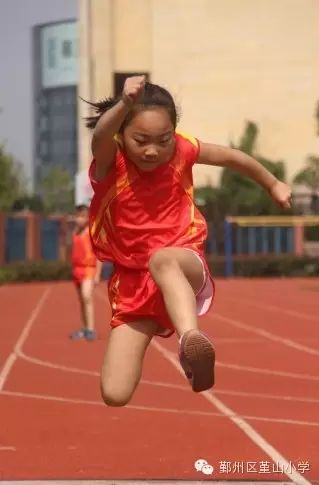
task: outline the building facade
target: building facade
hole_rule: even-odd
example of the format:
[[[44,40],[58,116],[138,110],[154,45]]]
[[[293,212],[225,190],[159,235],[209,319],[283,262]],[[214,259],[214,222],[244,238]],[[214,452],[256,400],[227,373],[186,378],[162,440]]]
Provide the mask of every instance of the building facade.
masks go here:
[[[152,81],[163,85],[171,91],[181,109],[180,128],[203,140],[225,145],[238,142],[248,120],[256,123],[259,130],[257,150],[259,154],[271,159],[285,161],[289,181],[302,166],[306,156],[312,153],[319,153],[319,138],[316,133],[315,110],[319,95],[319,66],[317,55],[319,48],[319,3],[311,0],[213,0],[107,0],[79,0],[80,36],[80,76],[79,93],[84,99],[97,100],[114,93],[119,74],[146,73]],[[90,160],[90,134],[84,126],[83,117],[89,114],[88,106],[79,102],[79,169],[86,169]],[[195,166],[195,182],[198,186],[217,183],[220,171],[211,167]]]
[[[67,171],[73,180],[77,171],[78,159],[77,112],[78,70],[78,23],[73,19],[36,26],[34,30],[34,130],[35,135],[34,146],[34,177],[36,191],[41,186],[41,182],[53,167],[59,167]]]

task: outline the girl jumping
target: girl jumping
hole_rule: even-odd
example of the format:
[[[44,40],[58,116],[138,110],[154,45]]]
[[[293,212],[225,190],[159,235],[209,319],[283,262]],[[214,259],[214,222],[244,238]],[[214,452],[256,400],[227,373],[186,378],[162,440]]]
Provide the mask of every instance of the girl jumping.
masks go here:
[[[87,119],[87,126],[93,130],[92,144],[93,160],[90,166],[89,173],[94,193],[90,209],[90,234],[96,257],[102,261],[111,261],[115,267],[109,283],[109,297],[112,310],[111,331],[101,372],[101,392],[106,405],[123,406],[129,402],[140,380],[144,356],[151,339],[156,335],[166,337],[176,332],[179,340],[179,354],[181,365],[194,391],[199,393],[214,386],[215,351],[209,338],[198,329],[197,317],[206,313],[212,304],[214,293],[214,283],[204,256],[207,227],[205,220],[194,204],[192,170],[194,163],[222,167],[228,167],[249,177],[264,188],[276,203],[285,208],[290,207],[291,191],[287,185],[277,179],[257,161],[241,151],[205,142],[176,131],[178,117],[174,101],[170,93],[162,87],[145,81],[144,75],[126,79],[121,97],[92,104],[96,114]]]

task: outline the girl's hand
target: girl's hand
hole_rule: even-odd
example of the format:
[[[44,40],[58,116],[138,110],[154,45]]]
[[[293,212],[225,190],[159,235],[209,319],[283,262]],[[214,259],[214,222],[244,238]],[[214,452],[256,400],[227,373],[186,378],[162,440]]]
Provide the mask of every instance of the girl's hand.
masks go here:
[[[138,100],[143,93],[145,84],[145,76],[134,76],[126,79],[125,81],[122,93],[122,100],[126,105],[131,106]]]
[[[291,207],[291,203],[292,193],[291,188],[286,184],[280,181],[276,181],[272,186],[269,191],[270,194],[272,198],[280,207],[285,208],[287,209]]]

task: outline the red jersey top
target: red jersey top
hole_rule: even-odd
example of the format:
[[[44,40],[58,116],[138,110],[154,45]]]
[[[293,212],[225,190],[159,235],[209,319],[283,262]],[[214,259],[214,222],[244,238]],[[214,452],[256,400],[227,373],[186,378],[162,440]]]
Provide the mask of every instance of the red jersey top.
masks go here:
[[[80,233],[74,232],[72,240],[72,249],[71,258],[72,266],[83,267],[95,267],[96,265],[97,259],[93,250],[91,241],[90,236],[89,229],[87,228]]]
[[[202,254],[204,250],[204,242],[207,236],[207,227],[205,219],[195,206],[193,198],[193,185],[192,168],[198,157],[199,145],[196,139],[187,135],[175,134],[176,142],[175,153],[170,161],[157,167],[151,171],[143,171],[127,158],[124,152],[119,148],[117,152],[115,164],[102,181],[96,181],[94,177],[95,169],[95,159],[91,163],[89,174],[94,193],[90,208],[90,233],[94,251],[100,261],[108,260],[125,267],[140,269],[146,269],[151,254],[158,248],[171,246],[190,248]]]

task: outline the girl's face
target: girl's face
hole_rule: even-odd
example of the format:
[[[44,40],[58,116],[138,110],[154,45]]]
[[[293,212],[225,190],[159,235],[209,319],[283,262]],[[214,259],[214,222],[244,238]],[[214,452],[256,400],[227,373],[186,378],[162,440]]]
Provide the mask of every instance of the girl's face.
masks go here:
[[[82,209],[84,210],[79,210],[75,215],[75,222],[77,229],[81,230],[85,228],[88,224],[89,220],[88,214],[88,210],[86,209]]]
[[[128,158],[134,162],[141,170],[150,171],[167,162],[172,158],[175,147],[175,130],[171,120],[169,114],[165,108],[158,107],[141,111],[136,114],[124,130],[122,137],[123,144]]]

